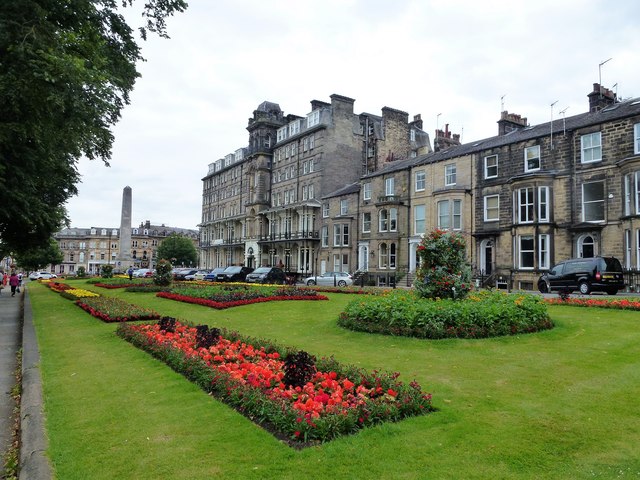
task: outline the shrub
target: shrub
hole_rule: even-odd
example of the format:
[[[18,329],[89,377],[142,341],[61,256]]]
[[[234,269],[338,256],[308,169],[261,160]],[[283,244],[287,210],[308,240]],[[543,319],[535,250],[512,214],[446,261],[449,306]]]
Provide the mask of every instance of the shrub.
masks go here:
[[[538,296],[524,294],[509,294],[501,292],[480,292],[471,294],[468,299],[461,301],[446,299],[437,300],[421,299],[411,292],[387,292],[383,295],[362,297],[349,303],[340,316],[338,323],[342,327],[358,331],[434,339],[449,338],[480,338],[527,333],[552,328],[553,324],[549,317],[546,306]]]
[[[171,285],[173,278],[171,272],[172,268],[172,264],[167,260],[161,259],[156,266],[155,273],[153,279],[154,284],[161,286],[167,286]]]
[[[113,276],[113,266],[108,264],[109,265],[102,265],[101,270],[101,277],[104,278],[112,278]]]
[[[86,276],[86,271],[85,267],[81,266],[76,270],[76,277],[79,278],[85,278]]]
[[[435,230],[423,238],[417,249],[417,253],[421,260],[421,264],[414,285],[419,295],[426,298],[444,298],[461,299],[465,298],[471,288],[471,270],[465,265],[466,243],[462,235],[458,233]]]

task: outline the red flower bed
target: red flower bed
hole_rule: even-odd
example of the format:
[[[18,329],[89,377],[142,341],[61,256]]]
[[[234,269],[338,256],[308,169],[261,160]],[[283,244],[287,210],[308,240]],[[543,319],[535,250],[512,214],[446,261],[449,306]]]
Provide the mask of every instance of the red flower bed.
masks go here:
[[[370,373],[358,368],[340,365],[333,359],[322,359],[313,365],[309,377],[298,386],[287,384],[287,369],[293,358],[300,362],[300,354],[312,358],[302,351],[290,357],[293,350],[271,345],[255,346],[256,340],[252,343],[233,332],[224,332],[208,347],[197,348],[197,328],[175,321],[173,331],[162,330],[160,324],[126,325],[121,323],[117,334],[165,361],[175,369],[196,382],[204,389],[277,434],[298,446],[295,442],[326,441],[343,434],[353,433],[366,426],[422,414],[432,411],[431,394],[423,393],[416,381],[406,385],[397,380],[399,374]]]
[[[76,300],[76,304],[81,308],[89,313],[93,316],[107,322],[121,322],[145,320],[151,320],[160,318],[160,314],[151,310],[133,305],[116,298],[96,297],[88,297]]]
[[[49,281],[46,285],[52,290],[58,293],[69,289],[74,288],[64,283]]]
[[[129,284],[125,283],[119,284],[96,283],[95,286],[107,289],[112,289],[125,288],[135,286],[139,286],[140,284],[131,283]]]
[[[640,300],[633,300],[625,298],[619,299],[607,299],[585,298],[568,298],[564,300],[560,298],[551,298],[549,299],[545,299],[543,302],[554,305],[564,305],[588,307],[608,308],[612,309],[635,310],[640,310]]]
[[[252,298],[225,302],[220,302],[207,299],[188,296],[167,292],[158,292],[156,296],[182,302],[196,304],[218,309],[223,309],[256,303],[275,301],[296,300],[328,300],[328,297],[322,295],[306,296],[279,296]]]

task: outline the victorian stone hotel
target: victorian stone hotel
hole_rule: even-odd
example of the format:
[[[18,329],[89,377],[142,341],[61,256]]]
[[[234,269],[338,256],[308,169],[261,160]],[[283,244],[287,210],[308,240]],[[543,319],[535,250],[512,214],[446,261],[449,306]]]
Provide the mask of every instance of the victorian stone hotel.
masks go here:
[[[423,234],[437,228],[457,231],[467,239],[467,258],[479,283],[500,288],[534,290],[538,276],[559,261],[573,257],[616,256],[626,269],[628,289],[640,288],[635,272],[640,271],[640,98],[619,99],[610,89],[595,83],[585,94],[585,112],[535,125],[529,124],[524,113],[500,112],[495,136],[461,144],[460,137],[445,127],[436,131],[432,142],[419,114],[412,115],[396,108],[382,107],[380,113],[356,113],[354,99],[333,94],[329,101],[311,100],[309,113],[285,114],[277,103],[265,101],[258,106],[248,122],[248,144],[211,163],[204,177],[199,244],[201,267],[282,265],[291,274],[299,277],[333,271],[345,271],[354,274],[356,281],[371,285],[411,285],[418,265],[416,249]]]

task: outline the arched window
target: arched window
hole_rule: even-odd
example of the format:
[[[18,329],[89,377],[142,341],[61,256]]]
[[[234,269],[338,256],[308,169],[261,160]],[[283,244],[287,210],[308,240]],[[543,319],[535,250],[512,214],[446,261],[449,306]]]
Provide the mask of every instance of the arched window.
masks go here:
[[[387,268],[388,264],[388,251],[387,244],[382,242],[379,246],[379,268]]]
[[[391,208],[389,211],[389,231],[393,231],[393,232],[397,231],[397,222],[398,210],[395,208]]]
[[[396,268],[396,244],[392,242],[389,246],[389,260],[388,265],[389,263],[389,268],[393,268],[392,269]]]

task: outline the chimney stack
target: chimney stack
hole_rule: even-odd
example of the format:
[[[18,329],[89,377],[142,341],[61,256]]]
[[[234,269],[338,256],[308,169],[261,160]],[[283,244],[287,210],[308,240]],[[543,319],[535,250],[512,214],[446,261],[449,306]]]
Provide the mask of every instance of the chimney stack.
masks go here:
[[[434,148],[434,152],[447,149],[452,146],[460,145],[460,134],[452,134],[449,130],[449,124],[446,124],[444,131],[439,129],[435,130]]]
[[[510,113],[507,111],[502,111],[500,120],[497,122],[499,127],[499,131],[498,135],[501,136],[506,134],[512,131],[524,128],[527,126],[527,118],[515,113]]]
[[[606,88],[597,83],[594,83],[592,92],[588,94],[589,104],[589,112],[592,113],[597,112],[608,106],[613,104],[617,102],[617,97],[615,93],[609,89]]]

